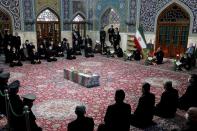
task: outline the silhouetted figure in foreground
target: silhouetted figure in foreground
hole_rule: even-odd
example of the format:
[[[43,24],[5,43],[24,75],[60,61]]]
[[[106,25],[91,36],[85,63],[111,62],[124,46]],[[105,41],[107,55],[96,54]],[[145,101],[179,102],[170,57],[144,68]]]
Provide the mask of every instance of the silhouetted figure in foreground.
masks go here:
[[[16,116],[14,113],[18,113],[16,114],[21,115],[23,114],[23,103],[18,94],[20,83],[17,79],[16,81],[12,82],[9,86],[9,96],[10,104],[12,108],[12,110],[15,112],[13,113],[10,109],[9,111],[10,111],[9,115],[10,113],[10,125],[13,131],[21,131],[22,126],[20,125],[23,125],[19,123],[24,119],[20,116]]]
[[[197,76],[196,74],[192,74],[189,78],[188,80],[189,84],[185,93],[185,94],[182,95],[182,97],[180,97],[179,102],[179,108],[183,110],[187,110],[186,111],[191,107],[197,107]]]
[[[151,93],[150,92],[150,85],[149,83],[145,83],[144,85],[143,83],[142,90],[142,95],[139,99],[138,105],[133,115],[131,115],[131,125],[141,128],[144,128],[149,126],[153,124],[154,124],[152,120],[153,119],[154,111],[155,99],[155,95]]]
[[[33,102],[36,98],[37,97],[33,94],[26,94],[28,95],[24,95],[23,98],[23,106],[28,106],[29,110],[29,127],[31,131],[42,131],[42,128],[37,125],[36,122],[36,118],[31,109],[33,105]],[[25,120],[25,116],[23,116],[23,118],[22,125],[20,125],[24,128],[19,131],[27,131],[26,123]]]
[[[155,112],[155,114],[161,117],[170,118],[171,118],[175,116],[178,104],[178,91],[172,87],[172,83],[173,82],[169,81],[165,83],[164,86],[165,91],[162,94],[160,102],[156,105]]]
[[[94,129],[94,122],[92,118],[88,117],[85,116],[86,110],[85,106],[77,106],[75,112],[76,116],[77,114],[77,119],[73,121],[68,124],[68,131],[93,131]]]
[[[4,94],[5,89],[8,89],[8,81],[10,77],[10,73],[6,72],[5,73],[2,69],[0,75],[0,90],[1,94],[5,95]],[[6,115],[6,110],[5,101],[5,97],[1,95],[0,96],[0,114],[2,114]]]
[[[129,131],[130,127],[130,120],[131,108],[129,104],[125,103],[124,102],[125,94],[123,90],[117,90],[115,95],[115,99],[116,103],[109,106],[108,107],[104,118],[105,124],[103,126],[103,129],[106,131]],[[102,128],[102,127],[98,127],[101,128]]]

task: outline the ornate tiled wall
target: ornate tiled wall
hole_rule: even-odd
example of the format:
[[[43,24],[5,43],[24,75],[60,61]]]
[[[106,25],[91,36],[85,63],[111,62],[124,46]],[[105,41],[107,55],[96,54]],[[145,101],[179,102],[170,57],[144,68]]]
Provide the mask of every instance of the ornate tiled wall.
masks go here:
[[[112,8],[119,14],[120,18],[121,22],[120,20],[120,30],[122,31],[126,31],[127,29],[127,27],[125,23],[127,19],[128,11],[128,1],[126,0],[100,0],[96,3],[95,16],[95,30],[99,30],[101,25],[100,23],[102,15],[104,14],[107,9]]]
[[[88,9],[87,15],[89,24],[88,25],[88,30],[93,30],[93,7],[94,1],[93,0],[89,0],[87,1]]]
[[[73,15],[77,13],[78,12],[80,12],[84,14],[85,16],[83,17],[86,17],[86,10],[87,6],[85,2],[86,1],[72,1],[72,4],[73,8],[72,6],[73,11]]]
[[[70,30],[71,28],[72,27],[68,24],[67,24],[70,20],[71,16],[70,5],[70,0],[62,0],[61,4],[62,6],[62,13],[63,23],[62,21],[63,26],[63,30]]]
[[[128,25],[128,31],[131,32],[135,32],[136,28],[134,27],[136,27],[136,23],[137,9],[137,0],[130,0],[129,3],[129,13],[127,22],[129,22]]]
[[[141,0],[141,4],[140,21],[142,23],[140,23],[143,27],[145,31],[149,32],[153,32],[154,30],[155,20],[158,12],[167,4],[173,0]],[[192,28],[193,33],[197,33],[197,0],[179,0],[183,3],[190,8],[190,9],[193,13],[194,19],[193,26],[193,30]]]
[[[60,6],[61,2],[60,0],[36,0],[36,14],[37,16],[40,12],[41,11],[46,8],[50,8],[55,11],[59,16],[60,14],[60,10],[61,10]]]
[[[13,18],[14,24],[14,30],[21,30],[21,19],[20,8],[20,4],[19,0],[0,0],[0,7],[2,6],[4,8],[12,15],[11,17]]]
[[[27,31],[34,31],[35,23],[35,19],[34,4],[34,0],[23,0],[23,14],[24,26],[24,30]]]

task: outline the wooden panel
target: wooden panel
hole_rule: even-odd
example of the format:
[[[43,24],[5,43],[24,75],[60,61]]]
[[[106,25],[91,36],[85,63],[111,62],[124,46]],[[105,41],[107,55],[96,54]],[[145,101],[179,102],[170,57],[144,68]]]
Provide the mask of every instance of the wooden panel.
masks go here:
[[[60,36],[61,38],[60,31],[60,23],[58,22],[37,22],[37,40],[38,46],[43,40],[44,39],[45,39],[49,41],[51,41],[51,39],[54,43],[55,44],[57,45],[60,41]]]
[[[187,47],[189,30],[189,23],[190,25],[189,15],[180,7],[176,4],[173,4],[170,6],[160,14],[157,24],[158,24],[157,28],[156,41],[156,48],[161,47],[164,52],[165,56],[165,57],[176,58],[177,53],[178,54],[185,53]],[[177,13],[177,17],[176,15]]]
[[[12,22],[10,16],[4,12],[0,10],[0,32],[5,33],[5,31],[10,31],[8,32],[12,33]]]

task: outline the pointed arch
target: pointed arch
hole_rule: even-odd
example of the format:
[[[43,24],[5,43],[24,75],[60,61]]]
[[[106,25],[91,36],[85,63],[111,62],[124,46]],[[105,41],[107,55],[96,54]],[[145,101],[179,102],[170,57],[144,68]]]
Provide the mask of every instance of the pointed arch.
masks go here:
[[[36,28],[37,38],[37,42],[38,46],[42,43],[44,39],[48,42],[53,41],[54,44],[56,45],[60,42],[61,36],[60,22],[60,18],[57,13],[53,10],[51,8],[47,7],[48,8],[45,8],[41,11],[40,12],[37,16],[36,21]]]
[[[114,8],[110,7],[107,8],[103,11],[101,16],[100,19],[100,26],[103,27],[104,27],[108,26],[112,24],[115,26],[113,27],[118,27],[119,29],[120,23],[120,17],[118,13]]]
[[[14,22],[13,18],[9,11],[7,11],[4,7],[0,6],[0,12],[2,12],[0,16],[5,17],[7,18],[5,19],[9,19],[5,21],[1,20],[1,17],[0,19],[1,21],[0,22],[5,22],[7,23],[0,23],[1,24],[2,24],[2,27],[7,28],[8,28],[8,31],[9,29],[11,34],[13,32]],[[0,31],[2,31],[1,29]],[[4,25],[5,24],[7,25]]]
[[[76,12],[73,16],[72,21],[75,22],[83,22],[81,21],[85,22],[86,19],[85,14],[84,14],[81,12]],[[80,21],[73,21],[75,20],[79,19],[78,20]]]
[[[55,11],[50,8],[46,7],[48,8],[43,9],[37,16],[37,21],[59,21],[60,19],[58,15]]]
[[[180,7],[182,8],[187,12],[190,17],[190,21],[189,34],[190,36],[192,33],[192,31],[194,19],[194,15],[190,8],[186,5],[185,4],[178,0],[172,0],[171,2],[167,3],[164,7],[159,10],[155,18],[155,26],[154,31],[156,34],[158,22],[158,19],[160,15],[165,9],[174,4],[176,4]]]
[[[187,47],[189,32],[191,25],[191,18],[189,13],[179,4],[175,2],[174,2],[168,6],[163,10],[160,13],[157,17],[157,21],[156,37],[156,48],[161,47],[162,47],[163,50],[167,58],[168,57],[175,58],[177,54],[180,55],[180,54],[185,52]]]

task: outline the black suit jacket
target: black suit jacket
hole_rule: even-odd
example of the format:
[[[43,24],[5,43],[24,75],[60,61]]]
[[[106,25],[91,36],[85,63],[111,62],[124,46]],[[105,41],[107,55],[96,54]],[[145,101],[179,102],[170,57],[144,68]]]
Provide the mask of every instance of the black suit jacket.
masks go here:
[[[93,131],[94,129],[94,122],[92,118],[88,117],[81,117],[83,118],[78,118],[70,123],[68,125],[68,131]]]
[[[107,130],[112,131],[129,131],[130,127],[130,122],[131,108],[129,104],[123,103],[116,103],[112,105],[110,105],[107,109],[107,111],[104,119]]]
[[[146,121],[151,121],[153,117],[154,111],[155,99],[155,95],[151,93],[146,93],[148,94],[143,94],[140,98],[138,104],[138,105],[134,113],[138,118],[143,120]]]
[[[157,106],[156,106],[161,113],[166,116],[172,115],[176,112],[178,104],[178,91],[176,89],[172,88],[171,90],[163,92],[161,98],[161,99]]]

